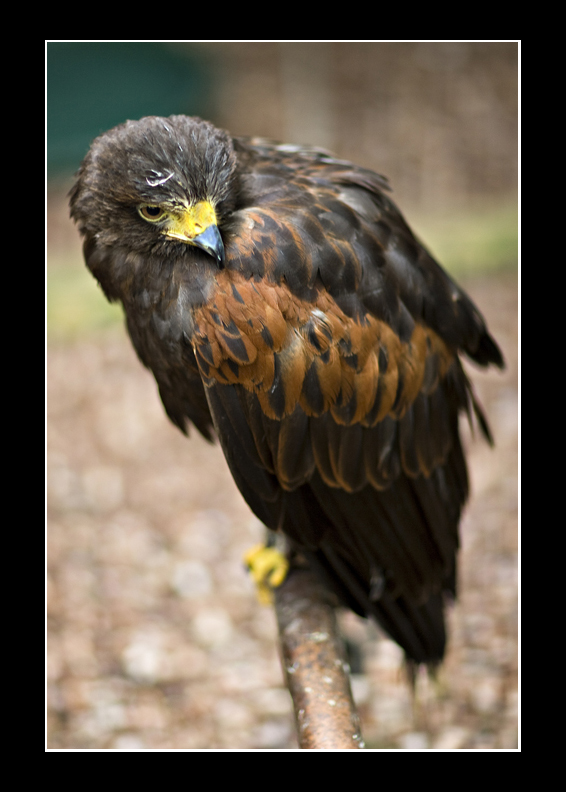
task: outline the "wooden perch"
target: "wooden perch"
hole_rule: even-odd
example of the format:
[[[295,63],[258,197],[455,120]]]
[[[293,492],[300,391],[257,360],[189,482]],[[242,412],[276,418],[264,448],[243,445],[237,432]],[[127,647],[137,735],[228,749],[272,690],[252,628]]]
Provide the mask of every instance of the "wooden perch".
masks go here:
[[[359,749],[364,747],[357,713],[353,702],[343,644],[338,634],[335,612],[330,600],[330,596],[313,573],[306,569],[292,569],[282,585],[274,589],[276,611],[278,623],[283,667],[293,702],[299,747],[303,749]]]

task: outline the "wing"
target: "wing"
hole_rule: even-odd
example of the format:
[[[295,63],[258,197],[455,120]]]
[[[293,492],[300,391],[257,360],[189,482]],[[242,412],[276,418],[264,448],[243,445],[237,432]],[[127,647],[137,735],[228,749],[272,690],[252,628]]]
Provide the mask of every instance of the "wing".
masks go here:
[[[467,496],[467,472],[458,432],[458,412],[477,410],[482,428],[487,429],[457,355],[462,351],[482,365],[503,361],[478,311],[414,237],[393,203],[384,195],[382,178],[319,154],[306,159],[270,149],[256,161],[244,180],[244,206],[236,212],[225,236],[227,262],[207,302],[194,311],[193,349],[217,432],[237,485],[253,510],[272,530],[283,530],[327,578],[345,603],[361,614],[374,615],[415,661],[438,661],[444,652],[443,593],[455,594],[455,560],[461,507]]]

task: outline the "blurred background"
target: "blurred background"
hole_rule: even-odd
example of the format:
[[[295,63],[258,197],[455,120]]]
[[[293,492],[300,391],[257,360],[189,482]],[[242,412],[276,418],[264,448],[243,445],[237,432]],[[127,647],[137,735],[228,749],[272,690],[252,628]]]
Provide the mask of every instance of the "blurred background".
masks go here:
[[[451,642],[448,657],[435,683],[420,678],[415,704],[403,676],[400,650],[373,626],[346,613],[342,618],[343,632],[359,646],[360,662],[353,681],[368,748],[514,749],[517,744],[517,317],[518,44],[511,42],[372,42],[96,43],[52,42],[47,44],[47,183],[48,633],[48,747],[81,749],[234,748],[277,750],[296,747],[290,704],[279,667],[273,613],[258,604],[240,559],[245,549],[263,534],[232,482],[219,449],[192,434],[188,440],[166,421],[152,376],[139,365],[125,332],[119,307],[109,305],[83,264],[79,236],[68,217],[67,196],[75,172],[94,137],[128,118],[179,113],[199,115],[237,135],[259,135],[286,142],[317,145],[389,177],[395,199],[420,239],[472,295],[507,357],[504,374],[468,369],[492,424],[497,446],[492,451],[463,426],[469,451],[473,495],[463,521],[459,601],[450,613]]]

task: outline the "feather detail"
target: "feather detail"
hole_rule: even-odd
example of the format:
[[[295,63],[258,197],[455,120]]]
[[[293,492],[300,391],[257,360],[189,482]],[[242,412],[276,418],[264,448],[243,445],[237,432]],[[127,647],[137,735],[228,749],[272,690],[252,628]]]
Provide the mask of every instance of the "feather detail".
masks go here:
[[[309,303],[293,295],[286,285],[245,279],[239,272],[225,270],[218,275],[213,293],[207,303],[194,310],[193,319],[196,330],[193,337],[195,355],[205,378],[224,384],[239,384],[257,395],[266,414],[273,419],[279,419],[294,412],[299,403],[307,415],[318,416],[330,410],[337,424],[375,425],[388,415],[401,418],[426,384],[427,393],[438,385],[452,358],[451,352],[432,330],[416,323],[409,341],[403,343],[387,323],[367,314],[360,318],[348,317],[323,289],[316,292],[314,301]]]

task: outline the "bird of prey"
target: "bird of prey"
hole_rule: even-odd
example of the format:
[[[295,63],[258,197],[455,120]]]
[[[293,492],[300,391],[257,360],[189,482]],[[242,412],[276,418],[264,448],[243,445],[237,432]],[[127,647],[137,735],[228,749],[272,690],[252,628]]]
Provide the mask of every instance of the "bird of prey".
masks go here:
[[[417,240],[388,194],[386,178],[316,148],[277,144],[261,138],[234,137],[199,118],[178,115],[129,121],[96,138],[83,162],[70,196],[71,214],[83,235],[85,261],[109,300],[122,302],[130,337],[141,362],[153,371],[167,415],[185,433],[191,423],[207,438],[218,437],[235,482],[251,509],[268,528],[287,537],[290,557],[314,567],[341,603],[361,615],[374,617],[414,663],[437,664],[445,652],[444,605],[455,593],[459,519],[468,494],[467,470],[457,424],[460,412],[474,418],[490,442],[489,428],[459,358],[463,354],[481,366],[503,366],[503,357],[474,304]]]

